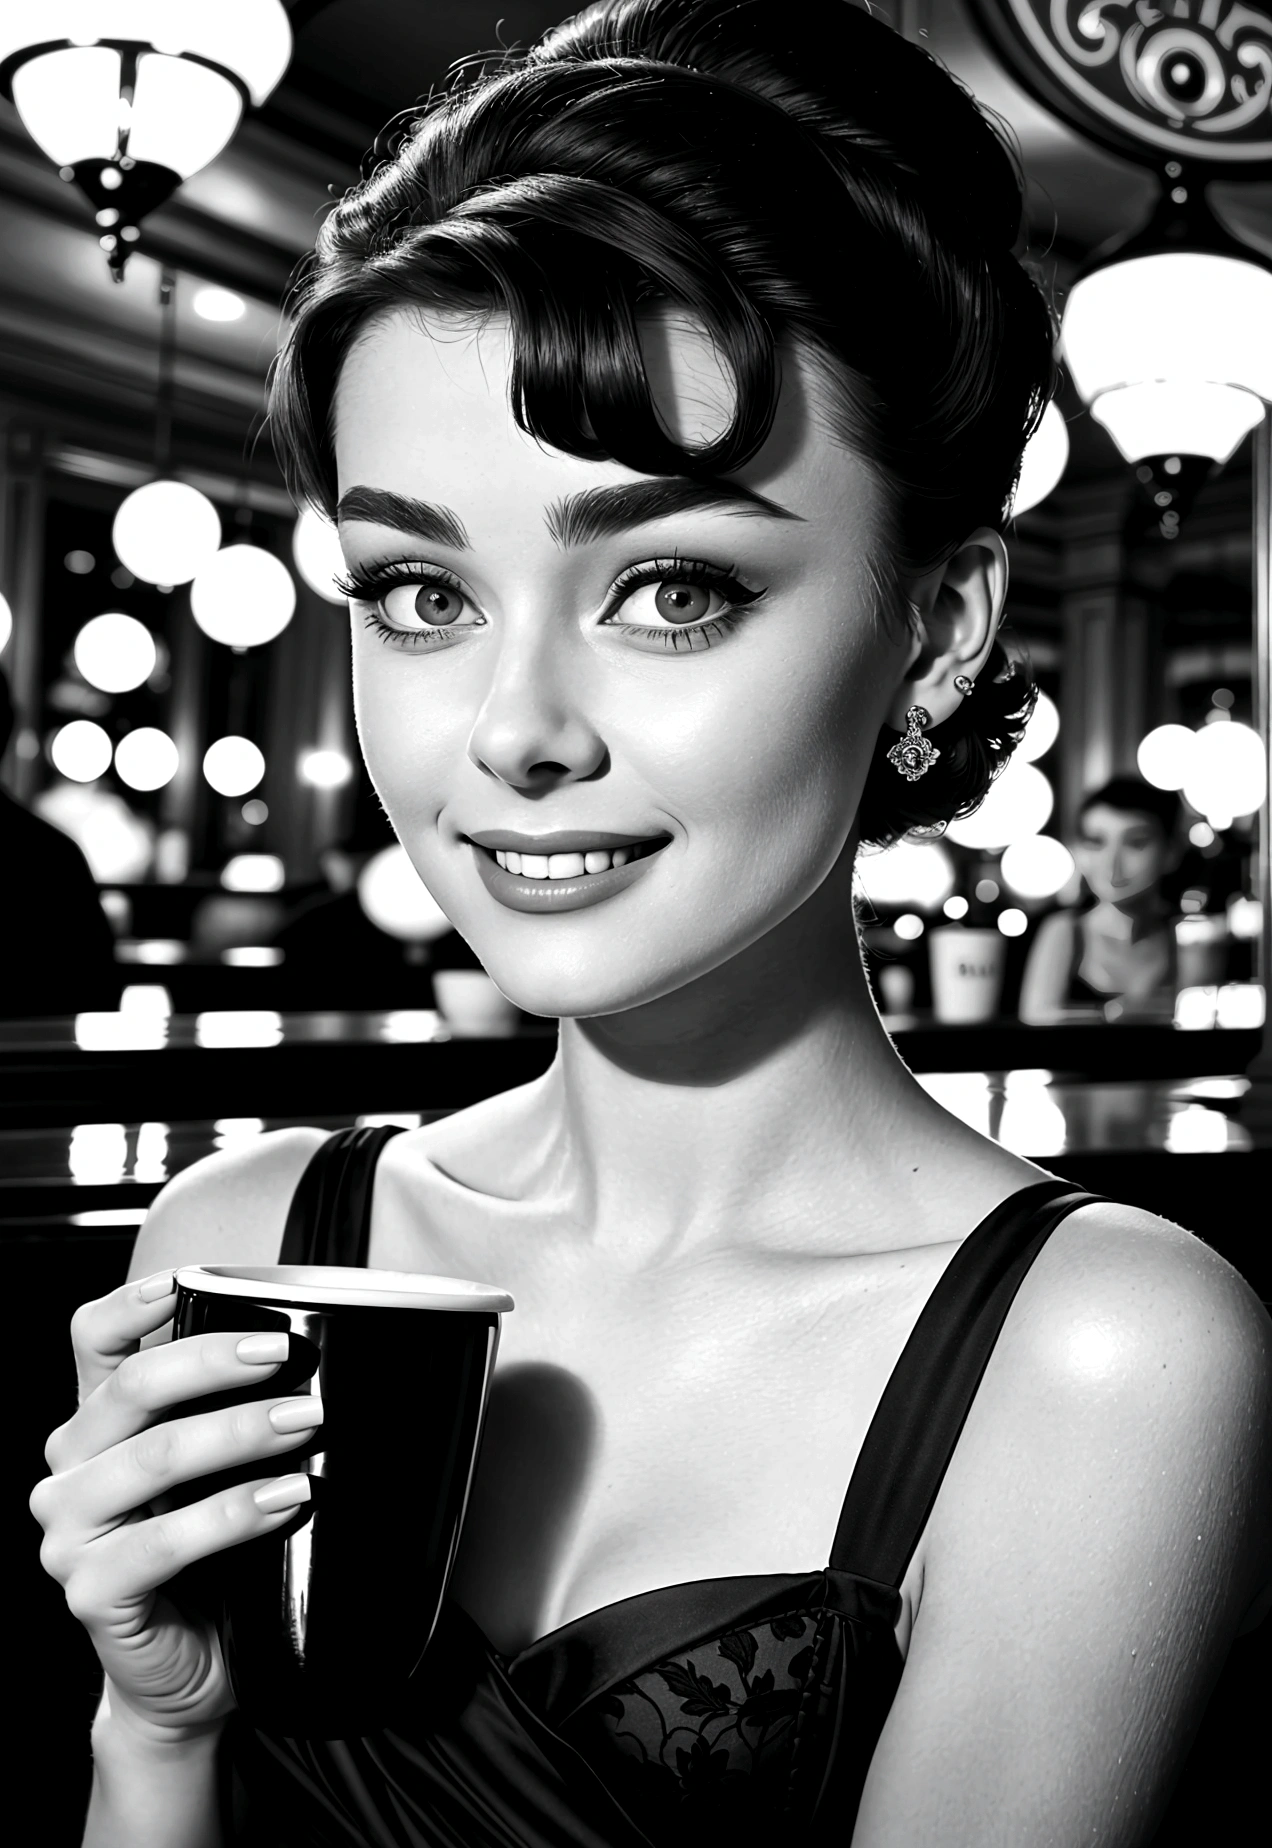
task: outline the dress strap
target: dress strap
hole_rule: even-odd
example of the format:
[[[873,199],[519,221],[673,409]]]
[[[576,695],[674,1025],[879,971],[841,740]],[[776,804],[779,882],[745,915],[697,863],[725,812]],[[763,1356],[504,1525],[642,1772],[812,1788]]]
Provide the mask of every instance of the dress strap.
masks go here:
[[[315,1151],[297,1183],[289,1208],[278,1262],[283,1265],[332,1265],[365,1268],[368,1254],[372,1197],[376,1164],[386,1143],[403,1129],[401,1124],[337,1130]]]
[[[1008,1310],[1027,1272],[1053,1230],[1067,1214],[1101,1197],[1053,1178],[1021,1189],[995,1207],[960,1245],[925,1304],[881,1396],[846,1493],[830,1561],[831,1568],[898,1589],[925,1526]]]

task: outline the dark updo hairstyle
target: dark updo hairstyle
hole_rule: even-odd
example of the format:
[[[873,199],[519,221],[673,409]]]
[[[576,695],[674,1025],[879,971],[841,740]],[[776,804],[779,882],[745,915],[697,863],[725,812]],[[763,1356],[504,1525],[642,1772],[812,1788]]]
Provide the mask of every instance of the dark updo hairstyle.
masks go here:
[[[1094,806],[1105,806],[1123,813],[1146,814],[1157,821],[1168,843],[1174,842],[1182,827],[1182,806],[1175,792],[1158,788],[1133,775],[1119,775],[1084,796],[1079,809],[1079,823]]]
[[[369,315],[395,308],[509,316],[512,343],[511,408],[519,427],[556,450],[650,474],[714,476],[738,470],[759,451],[776,413],[779,341],[798,340],[818,363],[826,394],[818,409],[828,434],[859,457],[884,488],[885,528],[869,567],[882,618],[914,623],[899,580],[942,564],[977,525],[1004,530],[1024,448],[1055,388],[1055,317],[1043,290],[1014,253],[1022,223],[1022,185],[1016,159],[969,94],[931,56],[845,0],[597,0],[532,46],[460,62],[449,90],[399,117],[377,145],[381,163],[329,213],[293,299],[293,327],[271,378],[271,426],[293,496],[335,514],[332,404],[341,361]],[[931,734],[942,756],[921,780],[909,784],[883,759],[891,732],[876,747],[858,816],[861,840],[882,845],[915,828],[932,830],[975,807],[1018,741],[1036,696],[1027,673],[996,644],[972,696]],[[716,441],[691,450],[670,440],[653,410],[637,332],[637,310],[654,301],[684,307],[712,336],[735,382],[733,423]]]

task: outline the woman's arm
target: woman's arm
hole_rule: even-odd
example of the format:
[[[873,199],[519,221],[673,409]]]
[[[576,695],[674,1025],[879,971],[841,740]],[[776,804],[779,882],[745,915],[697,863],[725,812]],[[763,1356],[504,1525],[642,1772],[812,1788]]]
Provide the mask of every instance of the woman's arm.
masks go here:
[[[1039,927],[1029,952],[1023,977],[1019,1005],[1019,1018],[1026,1024],[1048,1025],[1062,1014],[1066,1006],[1068,975],[1074,949],[1075,920],[1072,911],[1061,910],[1044,919]]]
[[[1138,1209],[1102,1203],[1081,1210],[1055,1234],[1021,1287],[971,1411],[931,1518],[925,1576],[905,1670],[867,1780],[851,1848],[1080,1848],[1139,1848],[1151,1840],[1233,1640],[1266,1592],[1272,1558],[1272,1321],[1248,1284],[1200,1240]]]

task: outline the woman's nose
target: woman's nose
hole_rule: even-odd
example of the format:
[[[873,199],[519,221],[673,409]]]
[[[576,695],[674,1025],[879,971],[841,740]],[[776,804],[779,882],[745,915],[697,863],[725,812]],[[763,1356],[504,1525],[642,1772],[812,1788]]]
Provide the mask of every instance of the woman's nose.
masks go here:
[[[468,739],[468,755],[479,769],[514,788],[531,789],[558,781],[578,781],[596,774],[606,759],[606,748],[597,730],[581,710],[577,674],[571,674],[565,650],[542,641],[532,648],[504,646],[494,664],[492,678]]]

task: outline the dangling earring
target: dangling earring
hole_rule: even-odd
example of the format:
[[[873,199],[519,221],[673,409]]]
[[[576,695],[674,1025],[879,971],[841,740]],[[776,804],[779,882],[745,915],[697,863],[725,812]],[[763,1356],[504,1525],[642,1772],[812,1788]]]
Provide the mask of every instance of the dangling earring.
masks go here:
[[[975,681],[967,676],[960,674],[955,677],[954,682],[955,688],[962,696],[966,697],[972,694],[975,688]]]
[[[903,777],[912,782],[920,779],[942,754],[930,741],[922,736],[922,728],[931,722],[931,714],[922,706],[912,706],[906,713],[907,732],[885,755]]]

